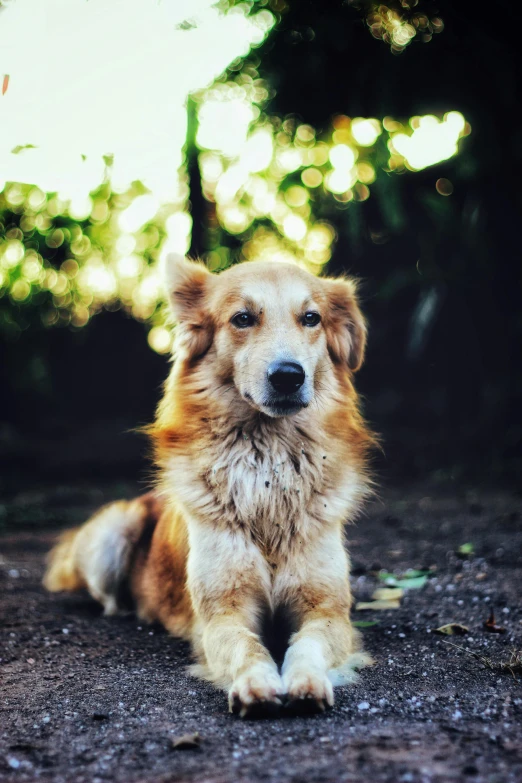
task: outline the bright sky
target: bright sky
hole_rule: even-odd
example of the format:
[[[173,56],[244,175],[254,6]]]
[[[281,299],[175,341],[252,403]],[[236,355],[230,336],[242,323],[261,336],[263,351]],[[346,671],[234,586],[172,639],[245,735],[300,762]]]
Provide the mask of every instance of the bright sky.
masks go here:
[[[212,0],[13,0],[1,13],[0,86],[4,75],[10,75],[7,92],[0,96],[0,190],[6,180],[36,184],[44,191],[58,191],[63,198],[81,198],[104,179],[103,155],[114,154],[113,186],[123,189],[134,179],[141,179],[160,201],[172,199],[177,189],[177,173],[186,132],[186,114],[184,103],[189,92],[207,86],[237,57],[247,54],[251,46],[262,41],[274,17],[266,10],[250,18],[245,15],[246,6],[238,5],[225,16],[212,7]],[[11,151],[19,145],[35,145],[16,154]],[[178,29],[182,22],[190,23],[190,29]]]

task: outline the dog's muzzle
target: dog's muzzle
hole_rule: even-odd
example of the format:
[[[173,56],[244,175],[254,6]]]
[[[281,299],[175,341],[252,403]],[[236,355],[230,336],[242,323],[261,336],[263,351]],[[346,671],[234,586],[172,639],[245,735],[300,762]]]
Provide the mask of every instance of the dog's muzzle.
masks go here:
[[[269,398],[264,406],[270,410],[272,415],[279,416],[289,415],[298,411],[309,403],[303,388],[306,378],[304,368],[297,362],[287,360],[274,362],[268,366],[267,375]]]
[[[305,373],[303,367],[296,362],[284,361],[273,363],[269,366],[267,375],[270,384],[277,394],[286,396],[297,392],[301,387],[305,380]]]

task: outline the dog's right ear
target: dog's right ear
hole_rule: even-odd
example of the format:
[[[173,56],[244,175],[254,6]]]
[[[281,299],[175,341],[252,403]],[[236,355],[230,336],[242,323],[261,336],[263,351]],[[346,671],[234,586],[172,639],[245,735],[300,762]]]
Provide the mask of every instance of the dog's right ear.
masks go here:
[[[180,255],[172,253],[165,258],[164,273],[169,303],[174,319],[177,323],[176,340],[178,346],[184,348],[189,358],[194,359],[203,356],[211,345],[213,337],[213,325],[207,305],[208,293],[212,277],[202,263],[190,261]]]

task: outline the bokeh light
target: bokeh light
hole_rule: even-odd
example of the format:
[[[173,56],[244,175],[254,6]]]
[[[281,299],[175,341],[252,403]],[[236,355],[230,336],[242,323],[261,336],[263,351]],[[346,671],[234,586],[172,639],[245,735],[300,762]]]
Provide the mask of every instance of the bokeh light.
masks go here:
[[[456,111],[448,112],[441,120],[432,115],[421,117],[414,117],[410,119],[411,134],[400,132],[393,134],[388,144],[391,153],[401,156],[406,166],[413,170],[420,170],[456,155],[458,151],[458,142],[461,137],[467,135],[470,130],[462,114]]]
[[[367,16],[367,21],[371,34],[376,38],[388,44],[395,55],[403,52],[405,48],[415,40],[419,40],[424,43],[431,41],[433,35],[441,32],[444,28],[443,20],[437,16],[430,16],[426,13],[415,9],[418,4],[416,0],[403,0],[395,7],[379,2],[373,2]]]
[[[441,195],[446,196],[450,196],[453,192],[454,188],[452,183],[449,179],[445,178],[439,178],[435,184],[436,191]]]
[[[170,97],[162,74],[159,88],[148,69],[139,76],[141,87],[130,96],[125,78],[116,107],[124,105],[127,133],[121,133],[121,118],[107,105],[116,85],[96,81],[100,103],[92,106],[76,142],[86,145],[87,156],[68,148],[59,128],[39,139],[27,138],[28,123],[10,121],[0,151],[3,180],[0,184],[0,297],[7,297],[18,313],[31,308],[45,327],[65,325],[82,329],[100,309],[122,310],[148,325],[148,344],[157,353],[168,353],[172,344],[165,323],[159,267],[169,252],[188,253],[193,226],[187,156],[187,115],[182,103],[190,92],[195,109],[195,150],[208,219],[205,260],[210,269],[217,272],[238,261],[263,260],[295,262],[319,274],[331,258],[336,243],[336,210],[363,209],[357,204],[371,199],[374,183],[393,174],[424,169],[458,154],[460,141],[472,131],[461,112],[403,118],[334,116],[329,125],[321,129],[293,116],[281,117],[267,113],[271,87],[258,74],[254,59],[242,59],[251,47],[261,43],[275,22],[273,13],[260,5],[253,13],[250,5],[240,2],[221,15],[209,1],[197,0],[193,13],[198,19],[198,36],[217,36],[212,26],[219,19],[219,48],[204,49],[204,58],[194,58],[194,73],[186,65],[177,95]],[[376,4],[368,18],[372,34],[388,43],[397,54],[418,36],[423,40],[442,29],[442,21],[422,16],[403,3],[404,14]],[[28,78],[34,69],[20,63],[10,47],[12,79],[6,97],[13,101],[8,114],[16,110],[18,74],[29,96]],[[88,132],[102,107],[109,121],[102,154],[99,135],[89,141]],[[196,47],[192,31],[177,31],[178,57],[191,55]],[[448,197],[454,189],[449,179],[435,177],[437,193]],[[173,42],[166,31],[158,46],[161,51]],[[155,117],[156,108],[166,104],[175,108]],[[230,71],[221,74],[233,55],[237,60]],[[130,38],[137,33],[131,24],[125,31]],[[113,41],[115,51],[123,52],[125,46]],[[72,63],[71,80],[81,64]],[[160,28],[163,10],[153,22]],[[70,142],[70,127],[62,129]],[[15,319],[9,328],[22,328]],[[117,17],[109,15],[109,29]]]

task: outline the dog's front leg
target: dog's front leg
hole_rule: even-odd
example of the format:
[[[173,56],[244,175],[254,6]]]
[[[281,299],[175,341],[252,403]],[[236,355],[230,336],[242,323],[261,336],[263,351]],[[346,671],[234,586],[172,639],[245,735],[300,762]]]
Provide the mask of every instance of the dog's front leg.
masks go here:
[[[210,678],[228,690],[230,710],[244,717],[277,709],[282,701],[284,689],[276,664],[260,639],[259,630],[262,611],[268,605],[270,578],[266,562],[257,548],[243,533],[214,529],[202,523],[192,523],[189,528],[190,552],[188,562],[188,583],[200,633],[200,643]]]
[[[298,631],[291,637],[282,668],[283,680],[290,707],[307,711],[321,711],[333,705],[334,699],[332,682],[328,674],[332,669],[349,667],[352,661],[357,662],[364,660],[364,655],[350,658],[358,648],[358,632],[352,628],[350,620],[351,596],[350,592],[348,558],[343,546],[340,533],[332,531],[313,546],[305,544],[304,551],[294,551],[285,568],[278,576],[276,587],[280,600],[291,606],[298,624]]]

